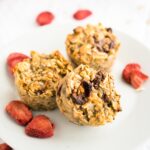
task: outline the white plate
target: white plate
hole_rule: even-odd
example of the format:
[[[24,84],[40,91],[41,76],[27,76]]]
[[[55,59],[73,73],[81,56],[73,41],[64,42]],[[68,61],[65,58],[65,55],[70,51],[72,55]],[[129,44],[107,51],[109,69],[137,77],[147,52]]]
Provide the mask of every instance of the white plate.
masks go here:
[[[5,48],[1,48],[0,53],[0,122],[0,136],[13,147],[17,150],[62,150],[92,150],[90,149],[99,150],[128,150],[135,149],[139,145],[145,141],[150,137],[150,121],[149,117],[150,111],[150,81],[146,82],[145,86],[145,90],[140,92],[135,90],[121,80],[121,73],[123,68],[127,63],[132,62],[136,62],[141,64],[145,72],[150,75],[150,51],[144,46],[132,38],[120,32],[116,32],[122,44],[117,60],[113,68],[113,73],[115,80],[116,87],[120,92],[122,96],[121,101],[123,111],[117,115],[115,121],[104,126],[96,127],[88,127],[78,126],[71,123],[57,110],[49,112],[38,112],[48,115],[54,122],[56,126],[55,135],[51,138],[45,139],[41,139],[33,138],[26,136],[24,132],[24,128],[18,125],[9,118],[5,112],[5,107],[8,102],[14,99],[18,99],[18,95],[16,92],[14,84],[12,80],[8,75],[6,69],[6,59],[9,54],[16,51],[28,54],[30,53],[30,50],[36,50],[42,53],[49,53],[55,49],[60,49],[62,53],[66,56],[64,40],[65,41],[66,34],[72,31],[73,25],[67,24],[66,25],[54,26],[54,25],[38,29],[22,37],[11,43]]]

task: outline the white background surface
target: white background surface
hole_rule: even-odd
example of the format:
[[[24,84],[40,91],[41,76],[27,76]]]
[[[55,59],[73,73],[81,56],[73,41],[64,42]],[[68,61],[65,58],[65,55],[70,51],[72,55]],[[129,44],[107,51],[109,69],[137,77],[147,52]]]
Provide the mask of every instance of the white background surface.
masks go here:
[[[24,34],[29,32],[34,29],[42,28],[36,24],[35,19],[38,14],[42,11],[48,10],[53,12],[55,16],[55,21],[54,19],[53,24],[60,24],[63,22],[77,22],[76,20],[72,19],[72,15],[76,10],[80,9],[85,8],[89,9],[93,11],[93,15],[83,22],[101,22],[107,26],[111,26],[132,36],[141,41],[150,48],[150,0],[74,0],[76,1],[70,0],[30,0],[0,0],[0,52],[2,46],[8,44],[12,41]],[[146,145],[144,149],[150,149],[150,146]]]

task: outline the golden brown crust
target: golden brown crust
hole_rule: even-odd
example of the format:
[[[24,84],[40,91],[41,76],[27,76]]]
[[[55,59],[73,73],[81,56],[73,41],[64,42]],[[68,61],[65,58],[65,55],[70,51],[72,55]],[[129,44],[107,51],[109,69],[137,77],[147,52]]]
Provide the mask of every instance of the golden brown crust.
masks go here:
[[[108,122],[112,122],[113,121],[115,117],[117,112],[121,111],[120,102],[120,96],[117,92],[114,87],[114,84],[112,76],[108,73],[104,71],[100,70],[96,71],[95,69],[91,68],[86,65],[80,65],[80,66],[75,69],[75,70],[71,72],[63,79],[61,84],[59,85],[59,89],[57,95],[56,101],[60,110],[68,119],[74,123],[81,125],[86,125],[95,126],[102,125]]]
[[[56,93],[57,88],[60,81],[66,74],[72,70],[72,66],[68,63],[60,53],[59,51],[56,51],[49,55],[39,54],[37,52],[33,51],[31,53],[31,59],[27,59],[22,62],[21,62],[16,65],[14,73],[15,77],[15,82],[20,96],[22,100],[34,110],[48,110],[56,108],[56,103],[55,99]]]
[[[114,34],[112,33],[112,29],[110,28],[104,28],[102,24],[98,24],[97,26],[89,25],[88,24],[85,28],[83,27],[78,27],[73,30],[74,31],[73,33],[68,35],[66,41],[66,46],[67,52],[72,61],[77,65],[84,64],[88,65],[97,69],[99,68],[103,68],[107,70],[109,70],[111,67],[116,57],[120,44],[118,40]]]

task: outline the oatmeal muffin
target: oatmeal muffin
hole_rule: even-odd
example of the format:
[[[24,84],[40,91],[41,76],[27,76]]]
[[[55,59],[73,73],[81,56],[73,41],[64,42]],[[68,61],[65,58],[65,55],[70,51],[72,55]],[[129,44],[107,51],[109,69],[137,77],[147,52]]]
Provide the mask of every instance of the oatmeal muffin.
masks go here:
[[[88,25],[85,27],[78,27],[73,30],[73,33],[68,35],[66,41],[66,46],[67,52],[69,56],[73,63],[77,65],[84,64],[88,65],[95,68],[96,69],[100,68],[104,68],[106,70],[110,70],[111,67],[116,57],[120,44],[118,40],[114,34],[113,33],[111,28],[106,28],[101,24],[96,25],[98,26]]]
[[[110,74],[103,70],[99,70],[97,71],[90,67],[86,65],[81,65],[77,67],[74,71],[70,72],[62,81],[59,85],[59,88],[58,88],[56,101],[59,108],[62,113],[72,122],[76,124],[83,125],[95,126],[102,125],[108,122],[112,122],[114,119],[117,112],[121,111],[120,102],[120,96],[115,90],[112,76]]]
[[[56,51],[49,55],[39,54],[36,52],[32,51],[31,54],[31,58],[29,59],[24,60],[24,61],[17,64],[14,70],[15,82],[16,85],[20,96],[22,101],[23,101],[34,110],[50,110],[56,108],[56,91],[58,87],[58,84],[63,77],[69,72],[72,70],[72,67],[68,62],[59,52],[60,51]]]

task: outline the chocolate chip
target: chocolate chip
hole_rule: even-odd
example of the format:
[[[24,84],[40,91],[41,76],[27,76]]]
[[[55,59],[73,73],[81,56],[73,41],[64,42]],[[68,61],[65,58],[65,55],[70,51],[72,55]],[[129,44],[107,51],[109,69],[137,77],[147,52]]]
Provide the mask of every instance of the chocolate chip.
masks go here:
[[[60,92],[61,92],[62,85],[58,88],[57,95],[60,96]]]
[[[82,105],[86,103],[87,102],[87,98],[86,98],[82,95],[78,95],[75,93],[72,94],[72,99],[75,104]]]
[[[110,41],[112,42],[109,44],[109,49],[110,49],[114,48],[115,44],[114,41]]]
[[[112,102],[111,101],[107,103],[107,105],[108,107],[112,107]]]
[[[102,97],[101,97],[104,102],[108,103],[109,106],[109,99],[108,96],[105,93],[103,93]],[[108,107],[110,107],[108,106]]]
[[[82,84],[84,89],[84,93],[85,97],[89,97],[90,95],[90,93],[92,89],[92,85],[88,83],[85,81],[83,81]]]
[[[98,71],[93,81],[92,82],[95,89],[98,89],[99,87],[100,82],[104,80],[105,78],[105,76],[103,72],[102,71]]]
[[[108,32],[112,33],[112,31],[113,33],[112,28],[108,27],[110,28],[106,28],[107,32]]]
[[[96,75],[97,75],[101,77],[101,81],[103,81],[105,78],[105,72],[103,70],[99,70]]]
[[[97,75],[92,82],[93,82],[93,85],[95,89],[98,89],[100,81],[99,82],[99,77]]]
[[[109,51],[113,48],[114,48],[115,43],[113,42],[115,41],[110,41],[110,43],[106,43],[105,40],[105,39],[101,40],[99,42],[95,43],[95,45],[98,50],[99,51],[107,53],[109,53]],[[109,38],[111,40],[107,35],[105,38]]]
[[[36,95],[40,95],[44,93],[44,90],[42,89],[40,90],[36,90],[35,93]]]
[[[84,81],[80,84],[82,85],[84,89],[84,93],[80,95],[77,95],[77,93],[73,92],[72,97],[73,102],[76,104],[82,105],[86,103],[88,99],[86,98],[90,96],[90,93],[92,89],[92,85],[85,81]]]

